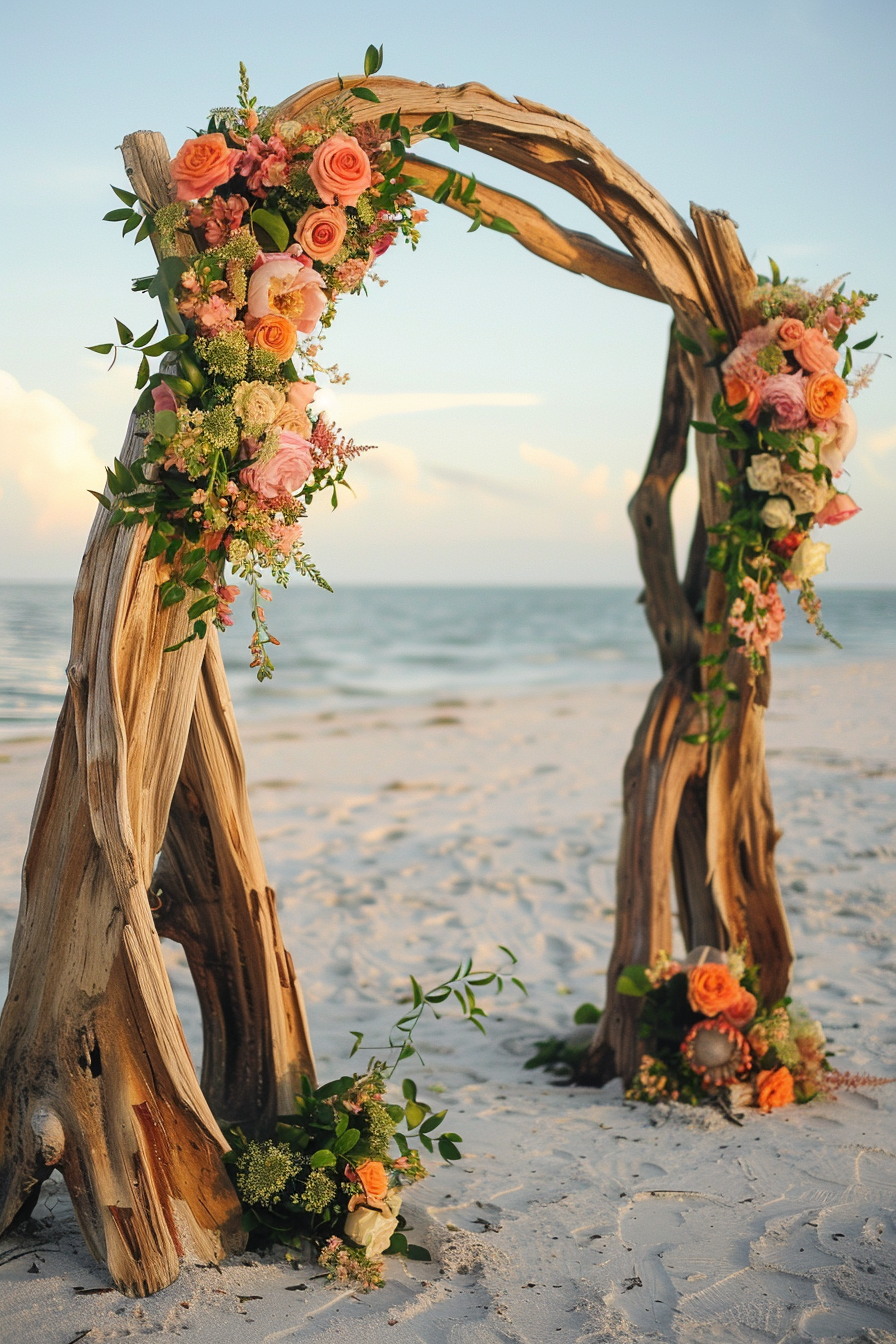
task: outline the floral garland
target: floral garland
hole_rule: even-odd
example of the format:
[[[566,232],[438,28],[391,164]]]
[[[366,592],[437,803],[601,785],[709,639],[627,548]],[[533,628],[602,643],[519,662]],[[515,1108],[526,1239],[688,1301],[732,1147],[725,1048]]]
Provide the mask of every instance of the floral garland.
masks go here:
[[[151,216],[138,214],[135,194],[115,188],[124,206],[106,215],[140,240],[154,233],[161,261],[156,275],[136,281],[134,287],[160,300],[169,335],[154,341],[158,323],[138,338],[120,321],[117,341],[89,347],[101,354],[127,347],[140,353],[138,410],[147,433],[143,456],[128,469],[118,459],[108,473],[109,494],[95,494],[119,526],[149,525],[145,559],[154,562],[163,607],[190,600],[191,640],[204,637],[210,620],[221,630],[232,623],[231,606],[239,590],[223,580],[224,560],[251,586],[254,630],[250,651],[260,681],[273,672],[265,610],[264,570],[285,586],[290,565],[325,588],[330,588],[302,548],[302,521],[314,496],[327,491],[335,508],[349,461],[365,450],[346,438],[312,405],[321,373],[338,383],[346,377],[319,364],[321,329],[331,326],[339,296],[362,291],[375,261],[402,235],[414,248],[426,210],[416,209],[401,167],[410,135],[390,116],[353,125],[347,96],[379,101],[363,84],[322,103],[302,121],[278,121],[251,96],[243,65],[237,107],[213,109],[206,132],[186,141],[170,164],[177,199]],[[426,124],[426,134],[454,142],[448,115]],[[369,48],[364,67],[368,76],[380,68],[383,50]],[[161,369],[151,374],[148,359],[166,356]],[[185,258],[191,242],[199,254]]]
[[[333,1283],[369,1290],[383,1285],[383,1255],[398,1254],[417,1260],[430,1260],[427,1249],[408,1242],[401,1208],[403,1188],[429,1175],[412,1140],[449,1163],[460,1158],[461,1135],[441,1130],[447,1111],[436,1112],[419,1098],[412,1078],[402,1080],[402,1104],[386,1102],[387,1087],[399,1064],[418,1053],[412,1036],[423,1015],[453,997],[459,1002],[464,1019],[483,1033],[486,1013],[477,1001],[475,990],[488,985],[499,995],[510,982],[525,994],[524,983],[507,971],[476,970],[468,958],[447,980],[425,992],[411,976],[412,1007],[394,1026],[383,1049],[393,1055],[393,1063],[372,1059],[366,1073],[342,1077],[315,1089],[305,1077],[292,1114],[278,1118],[274,1139],[252,1140],[238,1126],[225,1129],[231,1148],[225,1156],[244,1209],[243,1224],[253,1246],[279,1245],[298,1250],[310,1249]],[[364,1042],[362,1032],[354,1032],[353,1056]],[[501,947],[513,968],[517,959],[507,947]]]
[[[765,671],[770,644],[781,638],[785,612],[777,584],[799,592],[799,604],[819,634],[837,644],[822,623],[814,578],[826,570],[830,544],[811,537],[812,528],[840,524],[860,511],[852,497],[835,486],[857,437],[857,420],[848,400],[868,385],[877,360],[850,379],[854,352],[870,347],[877,335],[848,347],[849,328],[865,317],[867,307],[877,296],[858,291],[847,296],[837,280],[814,294],[784,278],[772,261],[772,278],[761,277],[750,307],[760,322],[744,331],[736,347],[725,356],[726,333],[713,329],[724,390],[713,402],[714,423],[694,421],[695,429],[715,436],[728,454],[728,480],[718,486],[729,507],[728,518],[713,527],[707,563],[724,576],[727,593],[727,622],[708,626],[709,633],[727,634],[727,646],[742,651],[756,674]],[[727,649],[703,659],[710,670],[706,691],[694,697],[708,708],[710,731],[687,738],[692,742],[721,741],[729,730],[721,728],[726,703],[737,691],[724,677]],[[683,347],[698,350],[696,343],[679,335]]]
[[[841,1072],[832,1067],[823,1029],[787,997],[769,1006],[762,999],[757,968],[747,965],[741,952],[702,947],[691,952],[680,964],[661,951],[651,966],[626,966],[617,983],[618,993],[643,999],[639,1034],[649,1046],[626,1097],[647,1102],[673,1101],[694,1104],[713,1101],[733,1120],[731,1108],[754,1107],[765,1113],[795,1102],[802,1103],[846,1089],[883,1085],[894,1080]]]

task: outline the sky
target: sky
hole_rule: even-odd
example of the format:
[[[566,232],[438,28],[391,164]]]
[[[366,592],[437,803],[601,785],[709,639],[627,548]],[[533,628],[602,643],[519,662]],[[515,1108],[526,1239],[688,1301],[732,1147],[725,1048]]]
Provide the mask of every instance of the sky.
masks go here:
[[[755,0],[748,8],[715,0],[554,1],[456,0],[451,6],[375,7],[349,0],[332,7],[256,11],[243,0],[221,0],[201,10],[155,11],[132,1],[34,2],[6,8],[6,108],[17,109],[3,177],[3,328],[0,340],[0,528],[5,539],[4,579],[71,580],[75,575],[106,464],[120,447],[133,397],[134,367],[124,359],[112,370],[85,346],[112,338],[114,316],[140,332],[154,321],[150,299],[130,293],[130,280],[155,268],[149,243],[136,247],[101,216],[117,204],[108,186],[126,181],[116,146],[134,128],[162,130],[173,153],[213,106],[234,102],[239,60],[244,59],[260,103],[273,104],[322,77],[358,73],[368,43],[385,44],[384,72],[446,86],[472,80],[546,104],[583,122],[687,216],[690,201],[731,211],[749,258],[762,270],[768,255],[812,287],[849,271],[849,284],[881,294],[860,334],[882,333],[881,350],[896,355],[896,262],[893,240],[896,6],[889,0]],[[352,375],[345,388],[327,389],[328,408],[357,441],[379,445],[350,469],[355,490],[334,513],[315,501],[304,532],[309,552],[332,583],[628,584],[638,581],[636,555],[625,506],[639,479],[655,428],[670,316],[663,306],[563,272],[485,228],[470,236],[464,218],[434,206],[417,250],[394,247],[376,269],[387,284],[362,298],[345,297],[326,345],[326,359]],[[864,511],[835,534],[825,582],[858,586],[893,583],[892,519],[896,513],[896,364],[884,357],[872,385],[854,404],[861,428],[848,487]],[[422,151],[531,200],[562,223],[617,242],[584,206],[552,187],[469,151],[433,144]],[[698,496],[692,461],[672,499],[680,552],[685,549]]]

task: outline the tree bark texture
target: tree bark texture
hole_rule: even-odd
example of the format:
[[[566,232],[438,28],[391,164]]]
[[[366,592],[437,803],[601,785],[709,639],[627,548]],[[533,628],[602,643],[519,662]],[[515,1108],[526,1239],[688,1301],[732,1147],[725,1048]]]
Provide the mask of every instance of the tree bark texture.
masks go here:
[[[185,1254],[206,1263],[243,1247],[239,1202],[220,1158],[227,1148],[217,1120],[235,1120],[264,1131],[291,1103],[303,1072],[314,1078],[313,1060],[293,964],[286,953],[250,815],[241,750],[215,632],[170,654],[163,651],[189,632],[185,605],[160,609],[154,564],[143,564],[146,528],[111,529],[101,507],[92,528],[77,584],[69,684],[37,802],[23,874],[22,904],[13,947],[9,993],[0,1022],[0,1232],[34,1205],[42,1181],[55,1166],[63,1172],[85,1240],[125,1294],[144,1295],[171,1283]],[[183,942],[194,974],[204,1024],[203,1090],[196,1078],[161,954],[158,931]],[[147,207],[169,200],[168,153],[162,137],[140,132],[122,146],[131,179]],[[143,441],[132,420],[121,456],[126,465],[141,454]]]
[[[565,230],[528,203],[477,182],[476,192],[486,225],[500,214],[516,226],[519,243],[555,264],[632,293],[669,303],[677,330],[701,346],[700,356],[670,345],[659,427],[647,471],[630,508],[645,585],[645,608],[663,669],[625,766],[623,830],[618,869],[616,938],[608,975],[607,1007],[580,1073],[583,1081],[600,1082],[619,1073],[629,1080],[640,1058],[634,1002],[621,1002],[614,990],[618,970],[627,963],[648,961],[671,942],[669,903],[670,872],[676,886],[681,927],[687,945],[744,943],[748,956],[760,964],[763,992],[773,1000],[785,992],[793,955],[774,868],[775,826],[764,760],[763,712],[768,700],[767,676],[754,684],[745,658],[732,652],[724,669],[742,695],[725,713],[730,736],[710,748],[693,746],[682,740],[705,729],[704,715],[690,698],[708,680],[699,659],[721,647],[725,637],[704,633],[704,623],[725,619],[722,579],[706,569],[706,531],[725,517],[725,504],[717,488],[727,468],[714,436],[695,434],[701,505],[684,582],[677,578],[669,505],[671,490],[684,465],[689,419],[712,420],[711,400],[721,389],[710,328],[724,329],[732,346],[754,318],[749,308],[756,279],[727,213],[691,206],[692,228],[657,191],[575,120],[527,99],[506,100],[478,83],[443,89],[378,75],[366,82],[379,98],[378,114],[400,112],[413,143],[423,138],[422,123],[432,115],[453,112],[457,141],[568,190],[614,231],[630,258],[586,234]],[[337,81],[323,81],[284,101],[276,112],[294,118],[340,90]],[[408,168],[430,198],[445,179],[445,170],[413,154]],[[358,121],[370,116],[368,103],[348,97]],[[469,215],[477,208],[450,197],[445,204]]]

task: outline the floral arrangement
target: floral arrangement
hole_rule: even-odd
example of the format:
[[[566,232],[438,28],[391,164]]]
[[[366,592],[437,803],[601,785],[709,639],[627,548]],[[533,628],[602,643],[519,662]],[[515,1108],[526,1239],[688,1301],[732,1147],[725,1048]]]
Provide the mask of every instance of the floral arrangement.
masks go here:
[[[156,275],[135,282],[135,287],[160,300],[169,335],[154,341],[158,323],[138,338],[120,321],[117,341],[89,347],[101,354],[130,348],[141,355],[137,383],[147,436],[143,456],[128,468],[118,461],[109,472],[109,494],[96,495],[117,525],[148,525],[146,560],[155,563],[163,607],[190,600],[191,640],[205,636],[209,620],[222,629],[232,623],[231,607],[239,589],[223,581],[224,560],[251,587],[254,630],[250,651],[260,681],[273,671],[265,609],[264,570],[285,586],[290,566],[329,588],[302,548],[302,521],[313,496],[327,491],[335,508],[349,461],[365,450],[344,437],[313,404],[320,373],[344,382],[336,367],[326,369],[319,363],[321,332],[331,325],[340,296],[362,292],[374,262],[401,236],[414,247],[427,212],[416,208],[400,170],[406,143],[391,144],[393,117],[353,125],[347,94],[376,103],[376,95],[362,84],[322,104],[303,121],[277,121],[251,97],[243,65],[237,107],[213,109],[206,132],[187,140],[170,164],[177,199],[151,216],[138,214],[135,194],[115,189],[124,205],[105,216],[142,238],[153,235],[161,261]],[[383,50],[368,49],[365,74],[378,70]],[[148,359],[166,357],[161,369],[151,374]],[[452,136],[440,124],[427,127],[427,134]]]
[[[394,1056],[392,1064],[373,1058],[365,1073],[345,1076],[314,1089],[305,1078],[292,1115],[280,1117],[273,1140],[249,1139],[239,1127],[226,1130],[232,1149],[225,1157],[244,1208],[243,1225],[255,1245],[277,1244],[298,1249],[310,1246],[332,1281],[368,1290],[383,1284],[383,1255],[397,1253],[416,1260],[430,1260],[427,1249],[408,1242],[401,1208],[403,1187],[425,1178],[428,1173],[412,1140],[449,1163],[460,1158],[459,1134],[441,1129],[447,1111],[436,1112],[418,1097],[415,1081],[406,1077],[401,1084],[402,1104],[387,1102],[387,1087],[400,1063],[417,1053],[412,1036],[424,1013],[453,998],[459,1003],[465,1020],[482,1032],[485,1010],[477,1003],[475,989],[488,985],[501,994],[507,979],[525,994],[523,982],[505,972],[476,970],[468,959],[447,979],[426,992],[411,976],[411,1008],[394,1026],[383,1049]],[[353,1056],[361,1047],[364,1033],[354,1032]],[[509,949],[501,947],[513,966],[517,960]]]
[[[713,329],[724,390],[713,402],[714,423],[694,421],[696,429],[715,436],[728,453],[728,480],[718,487],[730,505],[728,517],[711,529],[713,536],[707,563],[724,575],[727,592],[727,623],[708,627],[713,634],[727,634],[727,648],[703,660],[711,669],[706,690],[695,697],[709,709],[709,731],[687,739],[696,742],[723,740],[727,731],[720,726],[727,700],[737,692],[723,674],[728,648],[740,649],[757,674],[765,670],[770,645],[781,638],[785,612],[778,586],[799,591],[799,604],[818,633],[836,643],[822,623],[814,579],[826,569],[830,545],[811,536],[813,528],[838,525],[860,512],[857,503],[837,485],[857,437],[857,421],[849,401],[869,383],[874,363],[851,377],[854,352],[869,348],[876,336],[848,346],[849,330],[866,315],[867,306],[877,296],[858,291],[847,295],[836,281],[813,293],[784,278],[772,262],[772,278],[761,277],[751,305],[757,323],[743,332],[735,348],[726,354],[728,335]],[[686,349],[700,350],[696,343],[679,336]]]
[[[794,1103],[806,1103],[819,1096],[830,1096],[842,1089],[886,1084],[890,1079],[840,1072],[833,1068],[821,1025],[786,997],[773,1005],[763,1003],[756,966],[749,966],[739,951],[722,952],[701,946],[679,963],[661,951],[651,966],[627,966],[617,981],[618,993],[643,998],[639,1034],[650,1046],[626,1095],[631,1099],[652,1103],[674,1101],[692,1104],[713,1101],[733,1120],[732,1108],[756,1107],[764,1113]]]

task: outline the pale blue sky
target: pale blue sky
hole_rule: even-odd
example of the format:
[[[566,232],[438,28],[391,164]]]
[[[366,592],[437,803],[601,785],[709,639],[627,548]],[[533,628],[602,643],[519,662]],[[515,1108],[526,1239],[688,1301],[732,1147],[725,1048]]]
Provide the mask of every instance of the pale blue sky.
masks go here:
[[[770,252],[786,270],[815,284],[848,270],[853,284],[882,294],[863,335],[880,328],[895,352],[896,264],[893,253],[896,6],[889,0],[688,3],[470,3],[387,10],[360,3],[257,10],[241,1],[154,11],[136,3],[40,3],[7,9],[5,106],[9,122],[3,204],[5,321],[0,356],[6,428],[0,459],[0,510],[8,576],[68,577],[74,572],[85,532],[83,477],[118,449],[128,408],[130,378],[83,349],[111,335],[113,313],[140,330],[151,324],[149,300],[130,294],[130,278],[152,268],[148,243],[136,249],[100,218],[114,204],[107,183],[124,181],[116,144],[133,128],[161,129],[173,152],[213,105],[232,102],[239,59],[246,60],[259,101],[272,103],[325,75],[356,72],[368,42],[385,43],[385,72],[443,84],[474,80],[554,106],[584,122],[686,214],[690,200],[727,208],[738,221],[746,251],[760,266]],[[667,310],[551,268],[507,239],[482,230],[469,237],[460,218],[435,208],[418,252],[394,248],[378,269],[389,284],[366,299],[345,299],[327,353],[353,374],[344,411],[357,438],[387,445],[356,468],[359,501],[333,518],[311,514],[306,531],[309,549],[334,581],[633,582],[636,568],[624,506],[653,434],[666,338]],[[874,386],[855,403],[861,430],[850,487],[865,512],[831,537],[831,582],[892,582],[891,536],[896,505],[896,377],[892,360],[882,360]],[[596,221],[570,197],[507,168],[438,146],[433,152],[532,199],[563,222],[602,233]],[[694,484],[683,484],[679,512],[693,508]],[[408,393],[430,398],[411,410]]]

